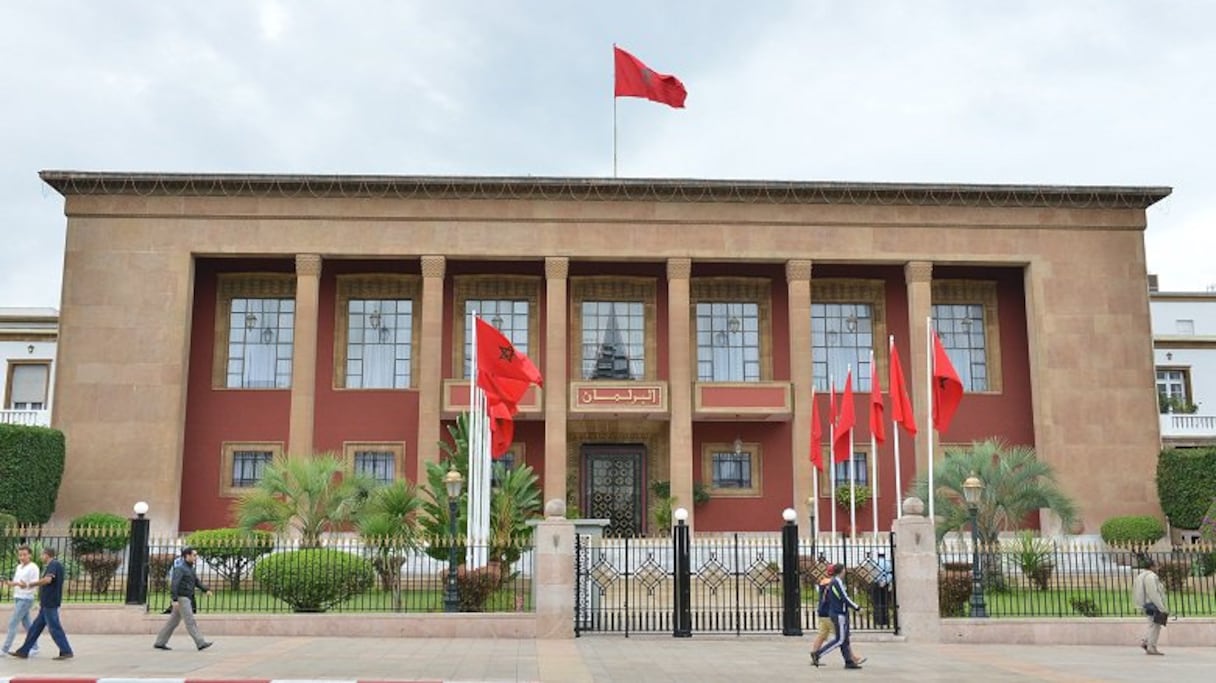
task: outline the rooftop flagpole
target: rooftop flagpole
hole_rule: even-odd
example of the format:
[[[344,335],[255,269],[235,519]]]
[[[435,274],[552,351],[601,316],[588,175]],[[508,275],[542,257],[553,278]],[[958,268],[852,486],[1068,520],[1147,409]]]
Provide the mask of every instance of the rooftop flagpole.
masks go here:
[[[613,94],[612,98],[613,106],[613,178],[617,178],[617,102],[618,98],[616,94],[615,87],[616,74],[615,71],[615,53],[617,46],[614,42],[613,46],[614,52],[614,73]]]

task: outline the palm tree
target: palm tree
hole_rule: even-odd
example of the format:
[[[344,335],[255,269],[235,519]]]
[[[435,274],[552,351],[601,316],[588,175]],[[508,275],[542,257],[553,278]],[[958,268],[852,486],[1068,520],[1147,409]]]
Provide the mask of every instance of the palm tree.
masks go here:
[[[1041,508],[1049,508],[1059,517],[1065,528],[1072,524],[1078,514],[1075,504],[1056,484],[1052,467],[1038,459],[1033,448],[1019,445],[1011,446],[998,439],[987,439],[962,448],[947,449],[946,457],[934,466],[935,503],[938,540],[951,531],[962,532],[970,522],[970,513],[963,494],[963,483],[973,472],[985,483],[978,509],[977,528],[982,543],[995,543],[1001,531],[1019,529],[1030,514]],[[927,481],[920,475],[913,484],[913,495],[927,501]]]
[[[358,514],[355,524],[364,545],[372,556],[372,562],[380,578],[382,589],[393,592],[395,605],[400,608],[400,569],[410,551],[418,547],[418,514],[423,503],[414,484],[404,481],[395,482],[376,488]]]
[[[336,529],[354,518],[376,484],[374,479],[354,472],[352,467],[332,453],[324,453],[314,456],[290,456],[278,458],[266,467],[260,480],[254,488],[236,501],[233,507],[238,526],[248,531],[265,524],[278,534],[292,532],[299,535],[301,547],[320,547],[322,533]]]

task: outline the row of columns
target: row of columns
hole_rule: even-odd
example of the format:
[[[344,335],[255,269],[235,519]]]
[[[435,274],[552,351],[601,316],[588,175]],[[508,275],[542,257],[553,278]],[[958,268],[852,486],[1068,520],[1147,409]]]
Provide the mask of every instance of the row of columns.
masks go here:
[[[690,301],[691,258],[672,258],[667,261],[667,310],[670,482],[672,495],[684,501],[693,500],[692,373],[694,365],[691,342]],[[545,499],[565,499],[567,476],[568,315],[568,257],[545,258],[546,312],[544,372],[545,380],[545,475],[543,485]],[[812,385],[811,334],[811,260],[791,260],[786,263],[790,364],[793,404],[791,504],[805,520],[814,494],[811,488],[810,435]],[[290,452],[308,453],[313,450],[315,411],[319,284],[322,258],[314,253],[296,256],[296,305],[289,438]],[[905,264],[909,322],[910,382],[917,423],[922,426],[916,437],[916,452],[928,453],[929,403],[915,397],[927,395],[928,368],[919,359],[927,358],[926,323],[931,311],[932,263],[920,261]],[[416,385],[419,393],[416,481],[425,481],[426,462],[437,462],[442,384],[441,364],[437,362],[420,362]],[[439,255],[421,256],[422,287],[420,320],[441,321],[446,259]],[[418,357],[429,360],[443,357],[443,328],[437,324],[421,325]],[[689,508],[691,525],[695,508]]]

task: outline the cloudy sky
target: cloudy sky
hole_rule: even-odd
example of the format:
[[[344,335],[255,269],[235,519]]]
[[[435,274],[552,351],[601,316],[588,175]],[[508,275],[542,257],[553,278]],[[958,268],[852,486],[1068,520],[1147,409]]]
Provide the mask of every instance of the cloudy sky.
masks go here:
[[[612,169],[612,44],[617,42],[656,69],[682,78],[689,92],[685,111],[630,98],[619,101],[619,171],[622,176],[920,182],[1168,185],[1175,194],[1149,210],[1148,259],[1164,290],[1203,290],[1216,282],[1216,3],[1106,0],[1023,1],[684,1],[458,0],[409,1],[213,0],[207,2],[10,0],[0,10],[0,306],[58,306],[64,229],[61,198],[36,177],[40,169],[203,172],[610,176]]]

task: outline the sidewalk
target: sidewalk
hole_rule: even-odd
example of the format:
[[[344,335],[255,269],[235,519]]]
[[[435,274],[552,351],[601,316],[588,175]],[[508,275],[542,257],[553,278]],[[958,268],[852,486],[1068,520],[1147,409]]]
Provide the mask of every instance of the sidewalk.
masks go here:
[[[1165,657],[1147,657],[1137,647],[916,645],[897,642],[859,642],[857,648],[868,660],[863,671],[843,671],[838,653],[826,658],[824,669],[811,668],[807,654],[810,638],[754,637],[694,638],[593,636],[572,640],[514,640],[275,637],[215,637],[215,646],[200,653],[182,632],[170,642],[172,652],[154,651],[151,636],[69,635],[77,656],[70,661],[52,661],[56,648],[47,635],[41,640],[42,654],[28,660],[6,657],[0,663],[0,683],[19,683],[30,678],[63,680],[150,679],[197,681],[335,680],[348,681],[520,681],[649,683],[653,682],[734,683],[744,681],[836,680],[925,681],[969,679],[987,681],[1210,681],[1216,668],[1216,648],[1167,648]]]

